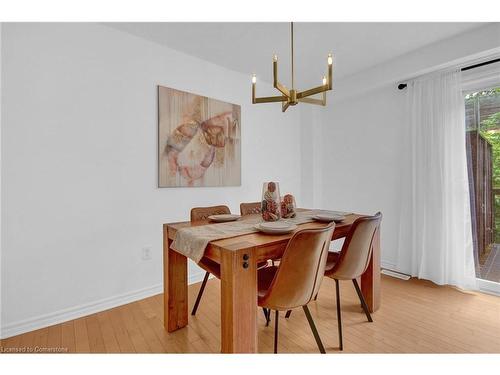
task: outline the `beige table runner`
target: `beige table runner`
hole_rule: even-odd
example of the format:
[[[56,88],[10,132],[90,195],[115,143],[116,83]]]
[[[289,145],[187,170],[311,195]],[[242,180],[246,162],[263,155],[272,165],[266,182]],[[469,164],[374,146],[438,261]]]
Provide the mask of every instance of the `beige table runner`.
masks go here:
[[[183,228],[177,231],[176,236],[172,244],[172,249],[182,254],[198,263],[202,258],[209,242],[243,235],[258,232],[254,227],[257,223],[264,221],[260,215],[254,216],[243,217],[237,221],[224,223],[210,224],[200,226]],[[282,220],[298,225],[314,221],[312,217],[323,210],[305,210],[303,211],[298,211],[296,217]]]

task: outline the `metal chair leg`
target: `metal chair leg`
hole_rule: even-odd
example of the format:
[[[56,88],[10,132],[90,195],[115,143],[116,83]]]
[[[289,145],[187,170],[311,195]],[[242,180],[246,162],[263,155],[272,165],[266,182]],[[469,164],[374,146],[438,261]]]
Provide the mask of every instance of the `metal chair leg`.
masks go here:
[[[337,315],[338,324],[339,344],[339,350],[343,350],[342,326],[341,317],[340,295],[339,281],[336,278],[335,280],[336,288],[336,295]]]
[[[292,310],[288,310],[285,315],[285,318],[287,318],[287,320],[290,316],[292,312]]]
[[[352,281],[353,283],[361,303],[362,307],[369,322],[373,322],[372,318],[365,300],[363,295],[359,287],[358,283],[356,279],[353,279]]]
[[[271,310],[269,309],[263,308],[264,313],[266,320],[266,325],[265,325],[266,327],[270,325],[269,324],[271,320],[270,316],[271,312]]]
[[[206,272],[201,286],[196,300],[192,310],[191,315],[195,315],[197,310],[202,296],[207,282],[210,275],[210,273],[208,272]]]
[[[279,312],[280,311],[276,310],[275,315],[275,325],[274,342],[274,353],[277,354],[278,340],[278,326],[279,316]]]
[[[322,354],[326,354],[326,352],[318,332],[315,325],[314,321],[311,315],[307,305],[304,305],[303,308],[305,314],[313,334],[319,349]]]

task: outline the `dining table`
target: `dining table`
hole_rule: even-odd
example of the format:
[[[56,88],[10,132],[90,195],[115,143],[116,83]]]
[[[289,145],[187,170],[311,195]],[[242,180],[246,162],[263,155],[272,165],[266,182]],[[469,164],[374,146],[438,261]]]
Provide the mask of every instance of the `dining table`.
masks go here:
[[[221,353],[256,353],[258,349],[257,324],[257,264],[269,260],[279,260],[294,232],[300,229],[325,227],[328,223],[316,221],[298,225],[295,231],[287,234],[273,235],[257,232],[209,241],[202,256],[220,265],[221,273],[220,301],[221,311]],[[212,225],[208,220],[163,223],[163,263],[164,285],[164,328],[171,333],[188,325],[188,257],[173,249],[172,245],[178,232],[184,228],[191,228],[199,226]],[[375,233],[372,243],[372,252],[368,267],[361,277],[361,289],[370,311],[375,312],[380,306],[380,228]],[[346,238],[354,221],[365,214],[348,213],[343,220],[336,224],[331,240]],[[255,220],[258,215],[246,215],[240,220],[251,219]]]

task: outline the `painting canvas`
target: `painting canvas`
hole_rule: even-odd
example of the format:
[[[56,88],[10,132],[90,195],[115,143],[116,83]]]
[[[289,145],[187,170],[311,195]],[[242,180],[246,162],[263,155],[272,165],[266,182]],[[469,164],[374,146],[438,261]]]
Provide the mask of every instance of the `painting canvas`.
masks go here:
[[[202,187],[237,186],[241,185],[241,110],[239,105],[232,104],[202,96],[165,87],[158,86],[159,130],[159,187]]]

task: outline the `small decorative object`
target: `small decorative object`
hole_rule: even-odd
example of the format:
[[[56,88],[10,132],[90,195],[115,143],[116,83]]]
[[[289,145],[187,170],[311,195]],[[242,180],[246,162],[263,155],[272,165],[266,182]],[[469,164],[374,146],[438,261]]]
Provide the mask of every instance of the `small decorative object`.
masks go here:
[[[280,203],[279,184],[274,182],[267,182],[263,184],[263,188],[261,210],[262,216],[265,221],[276,221],[280,219],[281,215]]]
[[[283,198],[281,204],[281,214],[282,218],[292,218],[296,216],[296,203],[293,195],[289,194],[286,194]]]

